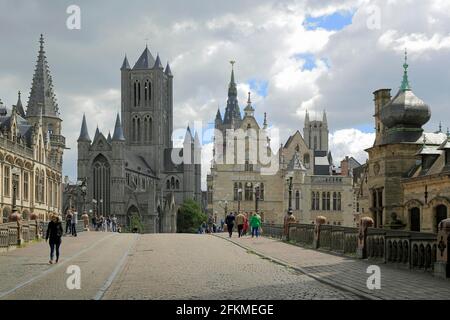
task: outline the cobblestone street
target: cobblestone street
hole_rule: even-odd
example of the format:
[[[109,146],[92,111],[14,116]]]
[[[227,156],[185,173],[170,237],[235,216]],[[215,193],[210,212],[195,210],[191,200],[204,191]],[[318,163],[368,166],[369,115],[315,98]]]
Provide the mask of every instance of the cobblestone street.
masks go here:
[[[221,300],[250,299],[358,299],[358,296],[322,283],[290,268],[272,262],[221,238],[205,235],[164,234],[154,235],[132,235],[91,232],[81,234],[78,238],[64,237],[62,248],[62,257],[58,265],[48,265],[48,244],[42,242],[0,255],[0,273],[9,275],[0,282],[0,299],[217,299]],[[69,265],[79,265],[81,270],[81,290],[68,290],[65,282],[69,276],[65,271]]]
[[[412,271],[374,262],[360,260],[320,251],[300,247],[282,242],[278,240],[262,237],[253,239],[249,236],[241,238],[234,236],[231,242],[274,261],[294,268],[323,282],[354,293],[368,299],[384,299],[388,300],[409,299],[420,300],[439,299],[450,299],[450,281],[433,277],[431,274],[418,271]],[[368,290],[367,285],[368,275],[367,268],[372,264],[381,267],[381,290]],[[226,234],[217,234],[218,237],[229,240]]]

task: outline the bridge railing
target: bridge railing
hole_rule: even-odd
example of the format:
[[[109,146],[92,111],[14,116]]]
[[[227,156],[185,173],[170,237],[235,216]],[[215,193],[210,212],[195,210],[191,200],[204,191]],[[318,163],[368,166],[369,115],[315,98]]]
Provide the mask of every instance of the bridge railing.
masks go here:
[[[372,260],[381,263],[392,264],[400,267],[412,269],[419,269],[425,271],[433,271],[437,255],[437,234],[383,229],[368,228],[366,242],[362,241],[361,231],[357,228],[338,226],[291,223],[289,226],[289,234],[285,236],[283,224],[263,224],[264,236],[280,239],[284,239],[298,245],[336,253],[344,255]],[[365,255],[360,255],[361,249],[364,249]],[[360,247],[363,242],[363,248]]]
[[[19,223],[15,222],[5,223],[0,224],[0,252],[9,251],[25,243],[39,239],[43,237],[43,230],[45,230],[41,222],[37,220],[31,221],[22,221]]]

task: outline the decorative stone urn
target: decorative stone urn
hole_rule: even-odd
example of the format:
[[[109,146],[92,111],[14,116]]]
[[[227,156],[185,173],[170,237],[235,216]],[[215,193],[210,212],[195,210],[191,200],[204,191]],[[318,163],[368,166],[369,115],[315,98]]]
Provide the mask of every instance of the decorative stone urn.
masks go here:
[[[439,224],[437,239],[437,256],[436,261],[434,267],[434,275],[441,278],[450,278],[450,258],[449,256],[450,252],[449,248],[450,242],[450,219],[444,219]]]
[[[367,258],[367,238],[368,228],[373,226],[374,225],[374,221],[372,218],[368,217],[364,217],[360,219],[360,223],[358,239],[358,243],[357,254],[358,258],[363,259]]]
[[[317,216],[315,220],[315,227],[313,244],[313,248],[318,249],[320,246],[320,232],[321,226],[325,224],[327,220],[327,218],[323,216]]]
[[[9,218],[9,222],[20,222],[20,221],[22,218],[21,214],[17,211],[13,211],[10,215]]]
[[[84,231],[89,231],[89,217],[87,213],[88,212],[84,212],[82,216],[81,217],[83,221],[84,225]]]

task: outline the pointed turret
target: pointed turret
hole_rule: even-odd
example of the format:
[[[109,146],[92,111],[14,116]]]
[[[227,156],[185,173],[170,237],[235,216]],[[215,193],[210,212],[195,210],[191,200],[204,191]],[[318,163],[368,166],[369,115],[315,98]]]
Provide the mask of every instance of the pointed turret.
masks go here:
[[[192,144],[193,142],[193,138],[190,128],[190,127],[188,124],[184,140],[184,143],[182,144]]]
[[[94,142],[100,134],[100,131],[98,125],[97,126],[96,131],[94,137]]]
[[[119,114],[117,114],[116,120],[115,127],[112,139],[112,141],[125,141],[125,136],[124,138],[123,130],[120,119]]]
[[[408,68],[409,66],[407,62],[407,51],[405,48],[405,61],[403,65],[404,71],[402,82],[400,89],[402,91],[410,91],[411,89],[409,82],[408,75]]]
[[[251,98],[251,92],[248,92],[248,99],[246,108],[244,109],[245,115],[246,116],[254,117],[254,112],[255,110],[252,105]]]
[[[89,137],[88,131],[85,114],[83,114],[82,127],[81,125],[80,135],[78,139],[78,142],[91,142],[90,135]],[[98,131],[98,128],[97,129]]]
[[[157,56],[155,63],[153,67],[154,69],[158,69],[163,70],[164,68],[162,64],[158,53]]]
[[[133,70],[146,69],[152,69],[155,64],[155,60],[148,48],[147,45],[145,49],[136,63],[133,68]]]
[[[327,126],[327,115],[325,109],[323,112],[323,120],[322,121],[325,126]]]
[[[53,85],[48,64],[46,58],[44,48],[44,39],[41,33],[40,42],[40,48],[36,65],[35,72],[33,77],[32,86],[28,103],[26,117],[38,117],[40,114],[40,105],[42,105],[44,116],[59,117],[59,110],[55,95],[53,91]]]
[[[21,93],[22,92],[18,91],[18,100],[16,104],[16,109],[17,115],[18,113],[21,117],[25,118],[25,114],[21,100]]]
[[[173,75],[168,61],[166,66],[165,73],[168,77],[173,77]]]
[[[215,119],[216,128],[217,126],[222,124],[222,118],[220,110],[220,108],[218,108]]]
[[[310,121],[309,114],[308,110],[306,110],[305,119],[305,127],[309,125]]]
[[[124,70],[131,70],[126,54],[121,68],[122,72]]]
[[[195,149],[201,149],[201,145],[199,137],[198,132],[195,133],[194,141],[194,145]]]
[[[267,114],[265,111],[264,116],[263,128],[264,130],[268,128],[267,118]]]
[[[110,143],[112,142],[112,139],[111,134],[109,131],[107,138],[107,142]]]

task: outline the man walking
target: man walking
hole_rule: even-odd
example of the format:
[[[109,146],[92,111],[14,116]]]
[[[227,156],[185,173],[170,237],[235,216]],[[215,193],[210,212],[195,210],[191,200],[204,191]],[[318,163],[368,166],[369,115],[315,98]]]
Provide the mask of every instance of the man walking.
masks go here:
[[[117,218],[114,214],[112,220],[112,228],[113,230],[111,231],[116,232],[117,232]]]
[[[250,221],[250,225],[252,229],[252,238],[254,238],[254,236],[259,237],[259,229],[261,225],[261,217],[257,214],[259,213],[254,213],[251,218]]]
[[[238,229],[238,235],[239,239],[243,234],[243,231],[245,223],[245,216],[241,213],[239,213],[236,217],[236,221]]]
[[[71,234],[72,216],[72,212],[70,208],[67,210],[66,219],[66,228],[65,232],[67,235],[70,231]]]
[[[77,233],[76,229],[78,221],[78,212],[73,209],[75,208],[72,208],[72,213],[73,211],[72,218],[72,222],[71,226],[72,226],[71,230],[72,232],[72,236],[77,237]]]
[[[235,217],[231,211],[227,216],[225,220],[225,224],[227,225],[227,229],[229,234],[230,239],[232,236],[233,229],[234,227]]]

